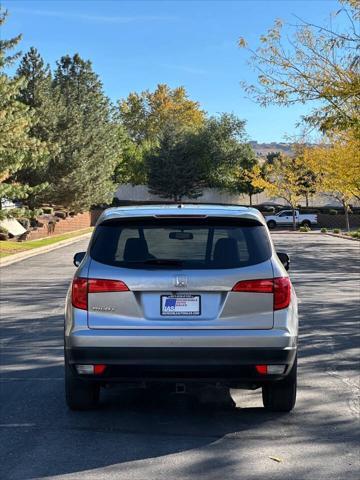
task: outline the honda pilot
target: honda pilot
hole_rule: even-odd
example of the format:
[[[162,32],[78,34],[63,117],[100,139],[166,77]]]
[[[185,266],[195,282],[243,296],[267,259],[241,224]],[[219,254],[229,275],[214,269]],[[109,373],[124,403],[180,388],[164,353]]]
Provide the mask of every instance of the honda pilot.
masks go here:
[[[65,387],[67,404],[72,409],[94,408],[98,404],[101,388],[113,383],[131,383],[149,385],[158,383],[219,385],[231,388],[262,389],[263,406],[270,411],[289,411],[294,407],[296,398],[298,320],[296,295],[288,275],[289,259],[286,253],[276,253],[264,217],[253,208],[197,205],[149,206],[112,208],[104,211],[97,222],[87,252],[78,252],[73,259],[77,268],[67,296],[65,318]]]

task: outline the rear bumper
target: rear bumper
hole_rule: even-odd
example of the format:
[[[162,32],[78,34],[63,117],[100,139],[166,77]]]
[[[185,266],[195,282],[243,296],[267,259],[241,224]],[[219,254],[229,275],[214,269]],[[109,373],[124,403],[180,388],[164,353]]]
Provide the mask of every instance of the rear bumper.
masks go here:
[[[198,381],[212,383],[220,383],[248,388],[255,388],[266,382],[284,378],[290,370],[295,358],[297,349],[297,338],[286,329],[250,330],[124,330],[90,329],[85,326],[65,333],[65,345],[66,359],[76,374],[75,364],[106,364],[106,370],[101,376],[81,375],[83,379],[100,381],[106,383],[118,382],[171,381]],[[256,371],[255,365],[285,365],[284,374],[272,375],[261,375]]]
[[[211,348],[207,347],[199,348],[149,348],[115,347],[101,348],[97,347],[69,348],[66,352],[67,360],[73,367],[77,364],[106,364],[106,371],[100,376],[91,376],[83,375],[83,379],[100,381],[104,383],[120,382],[132,382],[171,381],[184,382],[193,381],[209,383],[219,383],[248,388],[255,388],[267,382],[282,379],[288,374],[295,359],[296,353],[296,347],[283,349],[275,348]],[[258,373],[254,365],[284,365],[284,374],[264,375]]]
[[[88,329],[87,325],[65,332],[65,347],[70,350],[74,349],[91,348],[109,349],[114,348],[122,349],[177,348],[226,348],[246,348],[285,349],[297,347],[297,337],[288,328],[276,328],[265,330],[227,330],[213,329],[209,330],[181,329],[164,330],[156,329]]]

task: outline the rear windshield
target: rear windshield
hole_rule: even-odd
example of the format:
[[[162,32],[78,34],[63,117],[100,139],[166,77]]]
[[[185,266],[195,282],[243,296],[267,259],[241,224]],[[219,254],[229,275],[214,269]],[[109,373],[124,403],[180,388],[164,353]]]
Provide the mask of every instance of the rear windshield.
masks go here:
[[[271,248],[265,227],[256,222],[247,220],[229,221],[204,219],[200,220],[158,219],[149,220],[121,221],[108,221],[98,226],[95,231],[90,250],[90,254],[93,259],[104,264],[128,268],[164,268],[209,269],[238,268],[257,264],[269,259],[271,255]]]

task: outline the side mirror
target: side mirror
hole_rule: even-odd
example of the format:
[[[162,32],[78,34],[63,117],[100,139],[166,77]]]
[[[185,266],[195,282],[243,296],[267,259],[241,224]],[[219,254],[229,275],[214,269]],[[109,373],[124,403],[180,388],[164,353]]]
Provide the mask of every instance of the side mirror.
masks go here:
[[[288,254],[284,252],[277,252],[278,257],[286,270],[289,270],[290,266],[290,259]]]
[[[76,267],[78,267],[81,263],[86,254],[86,252],[79,252],[75,254],[73,258],[73,262]]]

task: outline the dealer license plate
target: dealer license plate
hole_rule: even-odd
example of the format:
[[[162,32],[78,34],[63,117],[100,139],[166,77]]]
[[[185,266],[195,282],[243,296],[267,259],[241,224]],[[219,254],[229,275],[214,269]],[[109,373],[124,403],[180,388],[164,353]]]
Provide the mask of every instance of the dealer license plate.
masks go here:
[[[161,295],[161,315],[168,316],[195,316],[201,314],[201,300],[200,295],[188,295],[185,294],[181,295]]]

